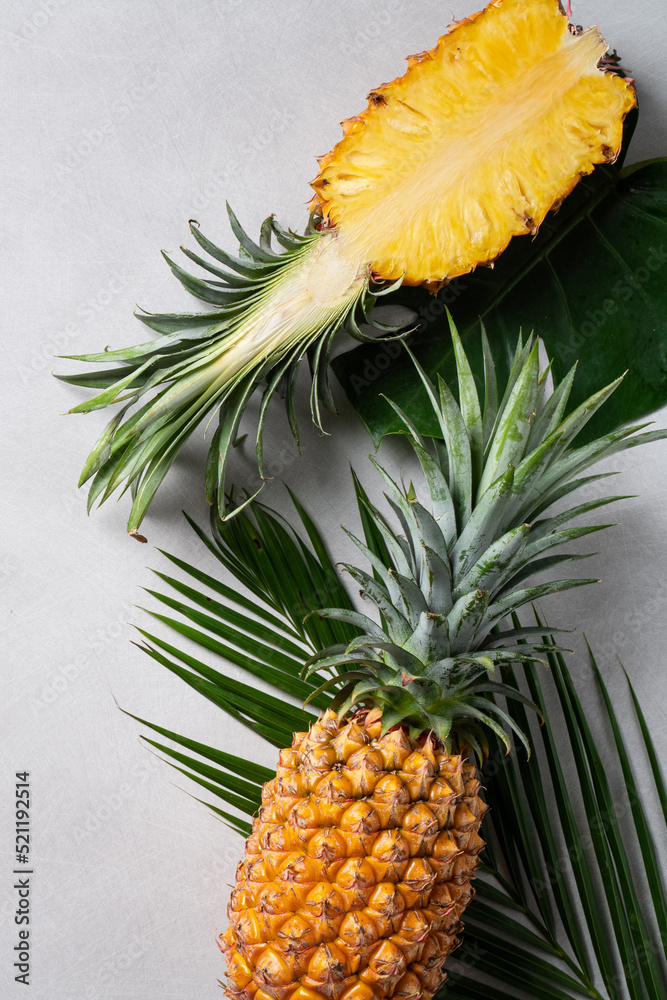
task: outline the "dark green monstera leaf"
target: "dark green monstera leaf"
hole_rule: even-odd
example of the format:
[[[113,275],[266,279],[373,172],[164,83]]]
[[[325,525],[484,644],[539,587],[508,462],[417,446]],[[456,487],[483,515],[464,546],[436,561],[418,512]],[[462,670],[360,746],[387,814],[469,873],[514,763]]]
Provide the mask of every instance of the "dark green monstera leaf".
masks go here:
[[[575,405],[627,370],[626,377],[610,405],[590,422],[580,439],[581,443],[655,410],[667,402],[667,157],[624,168],[602,167],[583,180],[558,213],[546,220],[535,240],[516,239],[490,270],[482,268],[451,283],[435,297],[420,289],[404,287],[387,297],[387,303],[415,311],[417,328],[408,342],[427,373],[452,378],[454,359],[445,310],[451,311],[477,374],[483,373],[478,333],[480,320],[484,323],[495,356],[510,365],[517,330],[536,331],[543,338],[558,380],[578,361],[579,365],[572,398]],[[400,429],[399,422],[381,394],[395,401],[424,433],[438,435],[426,395],[412,374],[410,357],[395,343],[366,344],[335,359],[333,367],[349,398],[376,441]]]

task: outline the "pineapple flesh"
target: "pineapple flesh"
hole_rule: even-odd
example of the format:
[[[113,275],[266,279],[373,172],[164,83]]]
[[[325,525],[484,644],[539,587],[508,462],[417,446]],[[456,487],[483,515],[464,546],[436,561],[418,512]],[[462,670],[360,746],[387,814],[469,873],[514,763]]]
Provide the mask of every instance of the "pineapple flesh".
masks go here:
[[[321,161],[313,207],[338,228],[345,252],[369,263],[374,273],[411,284],[435,283],[454,278],[496,258],[514,235],[535,232],[547,214],[596,163],[613,160],[620,150],[623,118],[636,102],[632,84],[597,67],[608,47],[596,27],[576,34],[557,0],[495,0],[482,11],[457,24],[433,49],[411,58],[405,75],[370,92],[367,110],[343,123],[345,137]]]
[[[281,751],[276,777],[264,787],[262,805],[238,872],[229,907],[230,926],[218,939],[227,959],[228,994],[238,1000],[367,1000],[391,996],[407,1000],[430,1000],[443,981],[442,967],[449,953],[459,944],[460,916],[472,896],[471,880],[483,842],[478,832],[486,807],[479,795],[480,784],[474,766],[460,755],[445,754],[432,736],[411,741],[402,727],[381,735],[381,712],[372,710],[340,725],[330,709],[305,733],[296,733],[292,748]]]

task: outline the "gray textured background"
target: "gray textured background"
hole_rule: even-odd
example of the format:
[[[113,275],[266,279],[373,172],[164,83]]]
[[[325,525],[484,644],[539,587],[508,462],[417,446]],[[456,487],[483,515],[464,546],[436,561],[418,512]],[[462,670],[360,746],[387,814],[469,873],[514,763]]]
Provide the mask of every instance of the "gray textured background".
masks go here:
[[[135,301],[149,309],[172,311],[189,303],[157,252],[178,248],[194,215],[208,234],[234,249],[223,211],[226,197],[252,233],[271,210],[285,225],[302,226],[315,159],[338,141],[338,121],[362,108],[368,88],[403,72],[403,57],[432,45],[452,17],[471,13],[471,0],[401,2],[262,0],[9,0],[2,8],[2,214],[2,464],[0,578],[4,635],[0,804],[0,991],[3,997],[24,996],[11,971],[14,938],[10,809],[14,770],[31,770],[34,802],[33,1000],[101,1000],[107,998],[198,1000],[220,996],[215,980],[224,969],[213,938],[223,916],[241,842],[177,787],[180,782],[138,743],[139,728],[113,702],[174,729],[273,763],[273,754],[141,654],[128,641],[154,567],[162,563],[154,544],[209,566],[180,515],[181,506],[203,519],[201,434],[186,448],[144,523],[150,545],[141,547],[124,535],[127,502],[110,503],[87,521],[84,497],[75,490],[79,469],[106,416],[58,416],[85,395],[50,378],[54,355],[126,345],[141,333],[131,314]],[[667,677],[664,654],[667,549],[665,448],[658,445],[612,461],[623,472],[613,489],[641,495],[618,506],[594,569],[604,582],[546,606],[551,619],[584,625],[622,710],[628,705],[615,655],[624,659],[661,748]],[[342,399],[342,417],[329,420],[330,438],[306,432],[303,458],[296,457],[281,413],[274,419],[269,437],[274,471],[295,487],[342,556],[351,554],[337,523],[355,524],[347,461],[362,469],[370,442]],[[574,20],[598,24],[638,79],[643,113],[631,155],[634,160],[665,153],[667,20],[659,0],[578,0]],[[596,724],[597,704],[580,656],[573,664]],[[237,457],[236,482],[253,483],[253,460]],[[399,468],[405,454],[394,441],[386,447],[387,462]],[[267,501],[283,504],[282,490],[276,482],[265,491]]]

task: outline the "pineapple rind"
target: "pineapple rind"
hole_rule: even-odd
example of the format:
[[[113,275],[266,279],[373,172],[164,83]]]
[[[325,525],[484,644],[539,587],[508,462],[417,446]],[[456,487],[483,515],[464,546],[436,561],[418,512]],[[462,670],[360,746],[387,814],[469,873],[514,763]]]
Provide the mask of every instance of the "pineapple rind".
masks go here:
[[[227,959],[227,994],[237,1000],[366,1000],[391,996],[408,1000],[429,1000],[446,979],[442,965],[459,942],[460,916],[473,895],[471,882],[483,844],[478,832],[486,807],[479,795],[480,783],[474,766],[460,756],[445,754],[432,737],[411,743],[403,729],[382,735],[380,713],[375,711],[338,724],[335,712],[328,711],[305,733],[296,733],[292,748],[281,751],[276,777],[263,788],[263,803],[248,840],[228,909],[230,928],[217,939]]]
[[[344,137],[321,161],[313,207],[340,229],[341,238],[351,255],[367,260],[376,275],[413,284],[447,281],[496,258],[515,234],[535,233],[546,215],[595,164],[615,159],[621,146],[623,118],[636,102],[632,84],[596,67],[608,47],[597,29],[573,35],[557,0],[497,0],[473,18],[460,22],[430,51],[412,59],[406,75],[371,92],[367,110],[343,123]]]

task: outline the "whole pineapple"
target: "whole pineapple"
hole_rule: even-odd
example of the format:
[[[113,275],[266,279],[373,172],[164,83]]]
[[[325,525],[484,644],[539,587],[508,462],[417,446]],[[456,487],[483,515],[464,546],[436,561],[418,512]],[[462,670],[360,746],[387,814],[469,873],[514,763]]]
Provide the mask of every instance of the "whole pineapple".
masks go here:
[[[230,926],[218,939],[228,961],[228,994],[238,1000],[367,1000],[390,997],[430,1000],[445,979],[443,964],[460,939],[461,915],[473,894],[471,882],[483,842],[478,829],[485,810],[473,757],[486,757],[489,729],[509,748],[510,730],[527,746],[527,740],[499,699],[524,697],[501,680],[504,663],[540,661],[543,628],[501,626],[517,609],[541,596],[596,581],[568,578],[526,587],[526,578],[582,555],[550,551],[601,526],[564,527],[569,521],[619,497],[598,498],[550,516],[550,506],[597,476],[578,477],[598,460],[618,450],[665,436],[663,432],[637,434],[638,427],[624,428],[580,448],[570,447],[577,434],[618,383],[614,383],[565,416],[574,370],[548,395],[548,370],[540,371],[538,341],[519,342],[503,397],[499,403],[494,364],[485,340],[485,388],[483,405],[458,333],[451,327],[458,372],[458,403],[444,381],[436,389],[419,368],[445,442],[428,444],[401,413],[429,493],[428,509],[412,482],[401,488],[377,465],[388,488],[387,499],[400,524],[401,535],[366,498],[367,526],[376,540],[373,549],[351,536],[370,562],[373,574],[345,565],[379,613],[380,623],[351,609],[323,608],[318,614],[355,625],[360,633],[351,642],[319,651],[306,664],[307,674],[331,668],[332,676],[310,698],[335,688],[335,700],[307,733],[296,733],[292,747],[281,751],[276,778],[267,782],[229,905]]]
[[[291,428],[298,442],[294,394],[298,365],[307,354],[312,372],[311,413],[321,429],[321,404],[336,412],[328,381],[328,359],[333,337],[342,326],[357,340],[369,339],[359,325],[364,321],[387,330],[371,316],[376,299],[401,282],[433,288],[496,258],[514,235],[535,233],[545,217],[596,164],[615,159],[621,146],[623,119],[636,102],[632,83],[607,71],[601,62],[608,47],[596,28],[583,32],[570,26],[558,0],[493,0],[484,10],[453,26],[432,50],[411,58],[405,75],[370,92],[368,109],[343,123],[345,137],[320,162],[310,223],[304,235],[286,231],[271,217],[264,222],[258,243],[249,238],[230,211],[231,227],[241,246],[236,258],[206,239],[193,219],[189,228],[206,257],[182,249],[202,271],[193,276],[165,254],[169,267],[189,292],[213,308],[203,313],[137,315],[159,338],[129,348],[76,356],[78,361],[122,366],[61,378],[100,391],[70,412],[86,412],[123,402],[86,460],[79,485],[91,480],[88,507],[130,487],[133,501],[127,529],[135,537],[151,501],[185,441],[207,413],[220,413],[219,426],[211,438],[205,481],[207,498],[225,515],[225,480],[228,456],[249,396],[266,379],[257,428],[258,467],[263,477],[262,436],[268,404],[277,389],[285,396]]]

